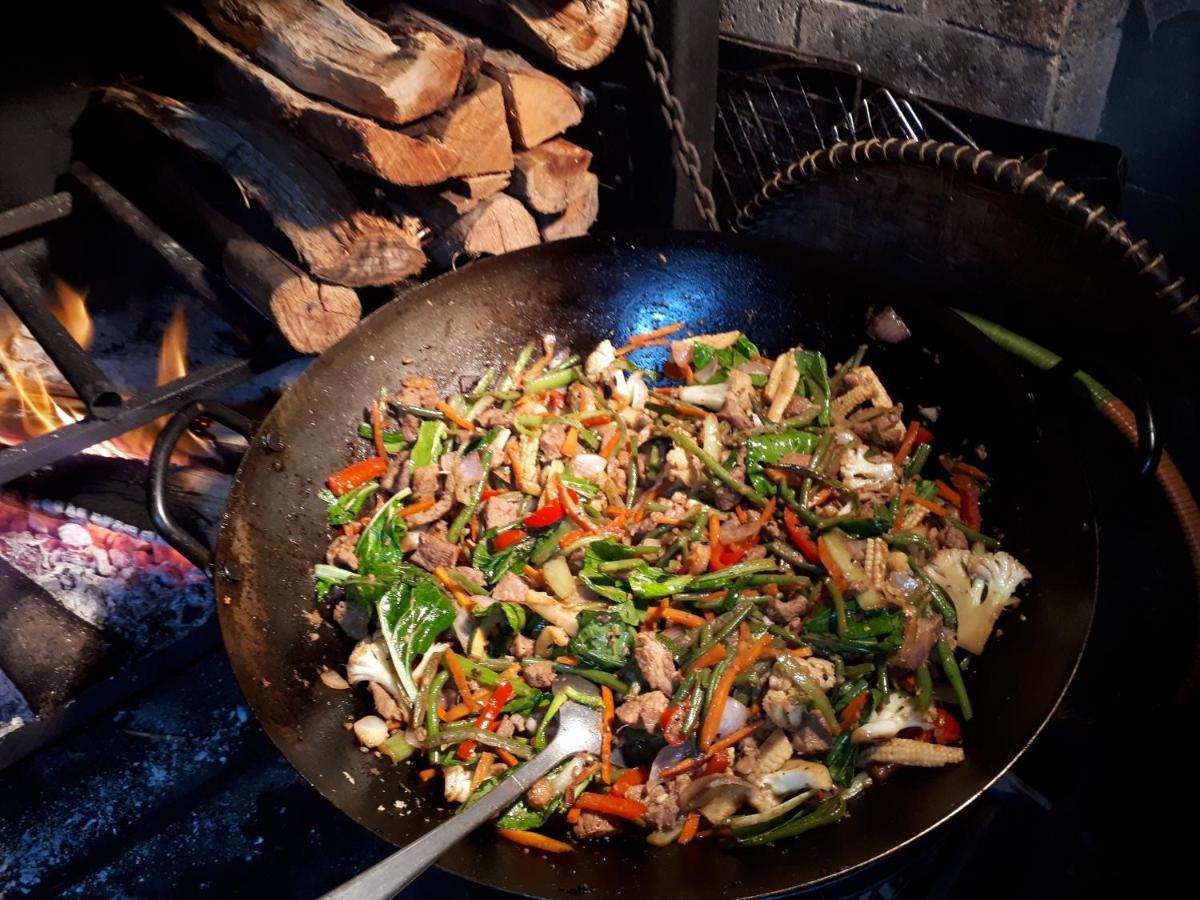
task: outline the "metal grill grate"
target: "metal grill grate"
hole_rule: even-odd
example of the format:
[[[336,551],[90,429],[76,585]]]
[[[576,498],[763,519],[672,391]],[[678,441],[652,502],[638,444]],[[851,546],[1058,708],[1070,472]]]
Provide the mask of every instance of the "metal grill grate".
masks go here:
[[[733,221],[737,212],[771,177],[802,155],[843,139],[879,137],[949,140],[976,146],[974,140],[930,104],[887,87],[868,82],[853,70],[838,70],[825,63],[797,59],[744,70],[722,69],[719,75],[715,130],[713,185],[723,226]]]

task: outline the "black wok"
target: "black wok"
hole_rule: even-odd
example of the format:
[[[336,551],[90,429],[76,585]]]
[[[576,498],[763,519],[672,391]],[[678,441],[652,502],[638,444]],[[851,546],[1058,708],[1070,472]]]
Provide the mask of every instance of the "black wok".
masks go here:
[[[743,328],[772,355],[795,342],[822,349],[833,360],[845,358],[863,338],[864,309],[884,297],[901,309],[917,337],[901,346],[871,349],[869,360],[899,401],[944,407],[936,428],[939,450],[985,444],[998,486],[985,503],[986,522],[1036,575],[1020,618],[1011,614],[968,676],[977,717],[965,727],[967,763],[947,770],[908,770],[854,802],[852,818],[783,845],[753,850],[724,849],[707,842],[655,851],[636,838],[592,845],[560,859],[531,855],[483,830],[442,859],[442,867],[471,880],[538,897],[592,892],[601,896],[752,896],[799,889],[845,874],[910,842],[966,805],[1010,766],[1048,719],[1071,679],[1087,637],[1095,603],[1096,543],[1086,485],[1072,467],[1044,464],[1074,451],[1065,418],[1011,363],[953,315],[931,303],[896,295],[897,286],[853,283],[842,270],[785,245],[708,235],[672,234],[627,239],[583,238],[488,259],[414,289],[375,313],[309,367],[263,421],[237,474],[216,548],[214,575],[220,627],[239,685],[266,732],[297,769],[338,808],[388,841],[403,846],[447,814],[437,787],[422,786],[410,765],[384,765],[360,751],[342,724],[365,712],[363,697],[324,688],[316,673],[344,662],[349,645],[332,626],[314,629],[304,614],[315,607],[310,572],[330,540],[318,491],[327,475],[351,461],[350,439],[378,388],[418,373],[432,375],[444,390],[512,358],[523,343],[549,330],[578,350],[681,318],[697,331]],[[159,495],[156,518],[179,547],[204,563],[208,552],[173,526]],[[170,446],[197,411],[175,419],[159,441],[156,471],[162,475]]]

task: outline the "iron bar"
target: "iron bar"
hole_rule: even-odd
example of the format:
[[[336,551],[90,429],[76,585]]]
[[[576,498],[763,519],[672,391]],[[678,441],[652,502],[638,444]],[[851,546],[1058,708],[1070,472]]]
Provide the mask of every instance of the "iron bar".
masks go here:
[[[0,213],[0,241],[67,217],[72,211],[72,196],[67,192],[60,192]]]

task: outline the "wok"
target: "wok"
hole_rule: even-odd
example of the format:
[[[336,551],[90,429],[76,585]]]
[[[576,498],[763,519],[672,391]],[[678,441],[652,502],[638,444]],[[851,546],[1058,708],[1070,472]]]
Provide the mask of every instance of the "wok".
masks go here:
[[[894,285],[855,283],[842,268],[790,246],[710,235],[670,233],[613,238],[591,237],[550,244],[482,261],[414,289],[377,311],[306,369],[259,426],[236,476],[212,562],[223,639],[241,689],[263,728],[296,769],[334,805],[375,834],[402,846],[448,814],[437,789],[418,782],[415,765],[384,765],[360,751],[343,724],[367,711],[362,695],[326,689],[316,676],[323,665],[343,665],[350,645],[334,627],[314,628],[304,614],[315,607],[311,571],[331,540],[318,491],[328,474],[351,462],[350,439],[377,389],[418,373],[431,375],[444,391],[512,359],[524,343],[547,331],[584,352],[603,337],[621,338],[678,319],[700,333],[742,328],[771,355],[797,342],[823,350],[831,360],[845,359],[863,338],[864,310],[883,295],[901,311],[916,335],[903,345],[871,349],[868,359],[900,402],[943,407],[936,427],[939,451],[985,445],[997,486],[984,506],[988,524],[1036,576],[1019,617],[1010,614],[968,677],[977,717],[964,728],[967,762],[945,770],[908,770],[854,802],[849,820],[781,845],[753,850],[723,849],[707,841],[655,851],[638,838],[601,842],[554,860],[529,854],[482,829],[440,860],[444,869],[477,882],[533,896],[756,896],[804,888],[844,875],[905,845],[959,811],[1004,772],[1031,742],[1052,713],[1073,675],[1090,627],[1096,593],[1096,536],[1086,484],[1070,467],[1041,464],[1074,451],[1064,410],[959,318],[923,298],[904,298]],[[177,416],[163,432],[153,462],[152,507],[167,538],[202,566],[211,561],[207,549],[173,522],[163,492],[171,445],[198,414],[247,430],[251,424],[223,408],[202,404]]]

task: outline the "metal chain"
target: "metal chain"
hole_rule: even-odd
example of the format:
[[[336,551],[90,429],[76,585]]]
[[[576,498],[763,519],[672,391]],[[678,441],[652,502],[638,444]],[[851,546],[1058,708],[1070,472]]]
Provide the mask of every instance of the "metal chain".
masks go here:
[[[629,0],[629,20],[632,27],[641,39],[646,54],[645,61],[647,72],[659,90],[661,107],[665,122],[671,132],[676,158],[680,167],[692,184],[694,201],[698,211],[710,230],[720,231],[713,194],[705,182],[700,158],[696,147],[686,133],[686,120],[682,106],[670,88],[671,73],[667,60],[654,42],[654,16],[645,0]]]

